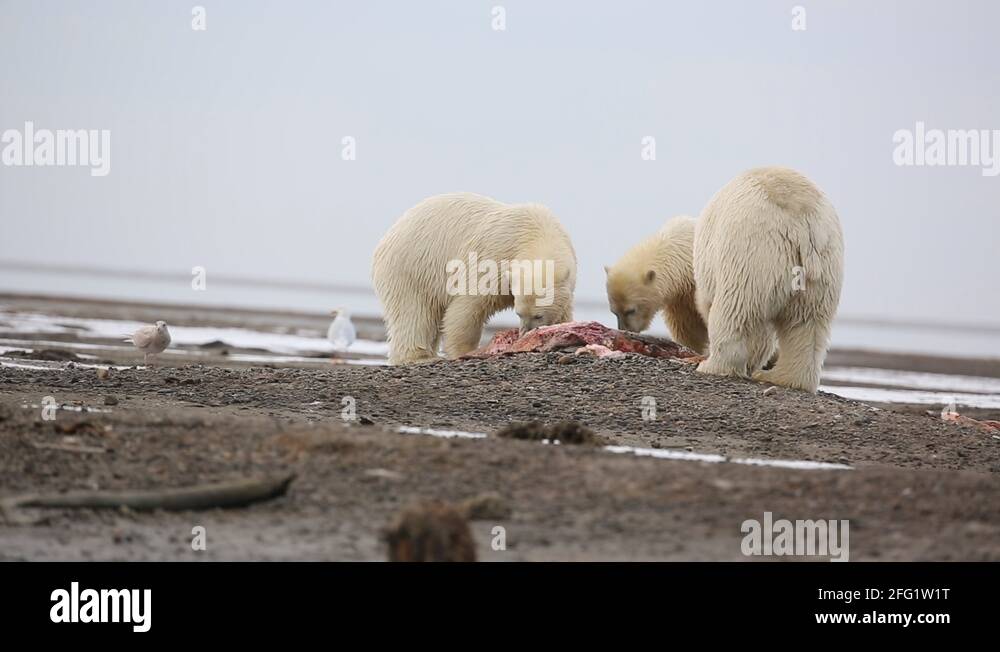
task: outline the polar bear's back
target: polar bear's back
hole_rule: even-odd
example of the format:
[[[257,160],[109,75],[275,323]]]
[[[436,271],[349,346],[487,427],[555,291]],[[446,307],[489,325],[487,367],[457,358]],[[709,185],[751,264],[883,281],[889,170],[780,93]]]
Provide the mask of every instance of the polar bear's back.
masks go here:
[[[752,169],[737,177],[719,191],[706,206],[696,225],[694,253],[695,272],[700,304],[711,304],[721,299],[771,319],[790,306],[805,313],[818,312],[832,314],[838,304],[842,275],[843,244],[841,228],[836,212],[824,194],[806,177],[791,169],[776,167]]]
[[[564,261],[569,256],[575,275],[575,255],[566,232],[547,208],[537,204],[506,204],[487,197],[471,193],[452,193],[434,196],[424,200],[405,212],[386,234],[375,250],[372,270],[376,286],[389,282],[396,286],[402,283],[411,288],[431,288],[444,292],[447,263],[454,260],[468,261],[469,252],[474,252],[479,260],[491,259],[496,261],[554,257]]]

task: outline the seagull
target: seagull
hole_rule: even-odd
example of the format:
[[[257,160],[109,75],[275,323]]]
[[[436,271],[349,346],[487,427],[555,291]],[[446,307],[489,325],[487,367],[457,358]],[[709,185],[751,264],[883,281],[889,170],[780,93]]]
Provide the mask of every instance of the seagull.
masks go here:
[[[149,356],[158,354],[165,350],[171,342],[171,338],[165,321],[158,321],[153,325],[144,326],[135,331],[131,337],[124,340],[131,343],[140,351],[144,354],[144,364],[148,363]]]
[[[346,351],[354,342],[356,338],[356,331],[350,317],[350,313],[344,308],[339,308],[330,312],[335,318],[329,327],[327,333],[327,338],[336,351]]]

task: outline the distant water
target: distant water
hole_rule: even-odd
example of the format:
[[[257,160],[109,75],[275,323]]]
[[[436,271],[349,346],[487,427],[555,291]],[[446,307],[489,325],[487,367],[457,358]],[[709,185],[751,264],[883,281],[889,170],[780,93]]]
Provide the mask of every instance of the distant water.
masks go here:
[[[0,369],[14,370],[65,369],[69,367],[101,367],[99,352],[115,349],[133,351],[123,338],[142,324],[125,319],[84,317],[58,313],[59,305],[51,312],[11,309],[0,304]],[[854,400],[879,403],[899,403],[932,407],[934,411],[947,405],[950,411],[973,409],[1000,410],[1000,379],[985,377],[863,367],[828,366],[824,370],[820,389]],[[211,354],[203,350],[206,345],[219,344],[236,350],[228,352],[227,361],[251,364],[329,365],[330,344],[320,328],[284,327],[260,330],[240,325],[209,326],[174,323],[171,327],[172,346],[161,355],[168,359],[176,356],[197,357]],[[386,342],[358,338],[348,350],[352,357],[339,360],[341,364],[386,365],[388,346]],[[30,354],[45,348],[69,349],[78,359],[71,363],[18,357],[14,351]],[[64,298],[62,305],[72,306],[72,299]]]
[[[381,312],[377,300],[368,288],[337,288],[331,283],[329,288],[316,284],[231,281],[215,280],[209,275],[207,291],[196,291],[191,288],[189,276],[179,276],[175,280],[159,276],[141,277],[111,274],[89,274],[78,270],[62,272],[12,269],[0,265],[0,292],[195,305],[287,310],[324,313],[337,306],[347,306],[356,315],[375,315]],[[877,324],[844,319],[834,324],[833,347],[854,348],[878,351],[933,354],[981,358],[1000,358],[1000,330],[936,328],[924,325],[910,327]],[[578,297],[574,318],[581,320],[595,320],[614,327],[615,321],[600,297]],[[495,323],[507,326],[517,325],[512,312],[495,316]],[[667,333],[661,319],[656,321],[651,332],[662,335]]]

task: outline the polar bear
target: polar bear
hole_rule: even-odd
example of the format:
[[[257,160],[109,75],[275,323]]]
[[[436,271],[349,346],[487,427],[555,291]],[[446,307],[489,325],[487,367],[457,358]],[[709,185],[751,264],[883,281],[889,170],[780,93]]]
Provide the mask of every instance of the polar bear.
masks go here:
[[[633,330],[647,328],[659,299],[675,340],[704,353],[706,326],[708,359],[699,365],[699,372],[753,378],[760,381],[816,392],[828,346],[831,325],[838,306],[843,276],[843,237],[838,215],[824,194],[804,176],[788,168],[769,167],[750,170],[731,181],[710,200],[698,220],[674,218],[654,238],[637,246],[608,272],[608,300],[621,325]],[[771,360],[773,368],[762,369]],[[701,325],[692,315],[700,315]]]
[[[388,334],[390,364],[403,364],[437,359],[439,338],[443,333],[445,355],[454,359],[478,347],[484,325],[493,314],[512,306],[519,317],[522,332],[544,325],[571,321],[576,277],[576,255],[567,233],[546,207],[535,203],[511,205],[470,193],[453,193],[428,198],[405,212],[384,236],[373,254],[372,275],[375,290],[383,307]]]
[[[705,323],[696,308],[693,251],[695,220],[687,216],[680,216],[670,220],[655,234],[632,248],[612,267],[604,267],[607,274],[607,294],[611,310],[617,317],[619,330],[642,332],[649,327],[655,315],[662,310],[665,322],[674,340],[688,348],[703,354],[707,353],[708,333]]]

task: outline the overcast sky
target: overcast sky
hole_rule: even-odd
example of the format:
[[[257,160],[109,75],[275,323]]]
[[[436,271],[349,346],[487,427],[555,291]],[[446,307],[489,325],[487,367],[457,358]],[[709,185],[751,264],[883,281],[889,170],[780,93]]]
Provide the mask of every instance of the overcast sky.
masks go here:
[[[443,192],[472,190],[507,202],[538,201],[550,205],[573,237],[580,263],[578,298],[604,300],[602,267],[676,213],[696,214],[723,184],[746,168],[773,163],[798,168],[827,192],[841,216],[846,238],[846,278],[841,306],[842,315],[1000,324],[1000,176],[983,176],[980,166],[902,167],[893,164],[893,134],[923,121],[928,128],[1000,130],[1000,2],[725,1],[693,2],[455,0],[448,2],[205,2],[207,30],[192,30],[192,2],[150,1],[94,2],[3,0],[0,6],[0,129],[111,129],[111,172],[96,178],[85,167],[0,167],[0,260],[73,263],[186,274],[196,264],[213,273],[368,285],[371,252],[392,221],[422,198]],[[642,160],[642,138],[656,138],[656,161]],[[356,138],[357,159],[341,159],[343,137]],[[795,4],[805,8],[806,30],[792,30]],[[506,31],[492,30],[496,4],[506,10]]]

